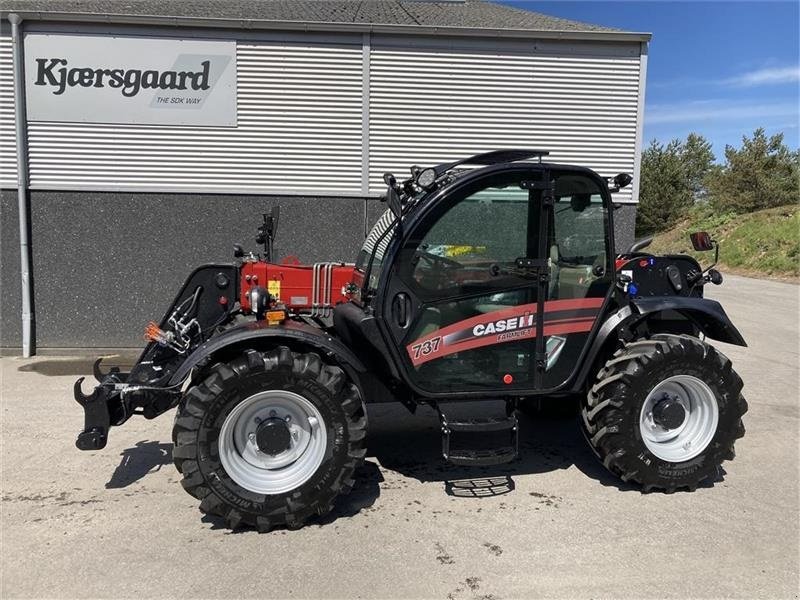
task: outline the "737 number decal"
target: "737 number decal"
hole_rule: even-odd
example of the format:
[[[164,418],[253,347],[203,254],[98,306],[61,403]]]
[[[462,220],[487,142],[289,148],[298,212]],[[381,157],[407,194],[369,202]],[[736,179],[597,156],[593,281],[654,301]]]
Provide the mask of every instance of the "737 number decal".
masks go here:
[[[412,346],[411,349],[412,358],[416,360],[423,356],[427,356],[436,352],[439,348],[441,340],[441,336],[438,336],[424,342]]]

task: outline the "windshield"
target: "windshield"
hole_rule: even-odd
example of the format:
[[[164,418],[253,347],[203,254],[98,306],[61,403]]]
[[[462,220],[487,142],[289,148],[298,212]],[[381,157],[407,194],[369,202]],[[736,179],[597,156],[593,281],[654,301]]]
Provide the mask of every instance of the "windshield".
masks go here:
[[[391,210],[387,209],[381,216],[368,234],[356,260],[356,269],[365,275],[362,288],[366,292],[376,291],[386,250],[394,234],[396,219]],[[403,219],[430,191],[428,190],[416,189],[407,187],[408,181],[401,186],[401,201],[403,208]]]
[[[390,229],[394,230],[395,218],[391,210],[387,209],[381,216],[370,231],[358,255],[356,262],[356,269],[360,270],[365,276],[363,290],[376,290],[385,253],[393,234]]]

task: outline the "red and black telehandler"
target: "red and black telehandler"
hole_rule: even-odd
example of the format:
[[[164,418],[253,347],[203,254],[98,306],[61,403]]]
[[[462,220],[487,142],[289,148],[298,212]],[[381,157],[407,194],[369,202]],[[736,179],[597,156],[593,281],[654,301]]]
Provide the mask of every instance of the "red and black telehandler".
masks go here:
[[[130,372],[94,370],[99,385],[86,396],[78,379],[73,393],[85,411],[85,427],[75,442],[82,451],[105,448],[109,430],[137,414],[152,419],[176,407],[173,457],[186,491],[199,500],[202,511],[223,517],[230,527],[253,526],[263,531],[278,526],[298,527],[314,516],[328,513],[337,497],[351,488],[355,471],[366,455],[367,402],[400,401],[411,410],[424,403],[440,413],[443,458],[458,465],[490,465],[514,460],[519,455],[517,410],[543,398],[565,402],[580,397],[580,423],[591,448],[609,471],[650,491],[693,490],[734,456],[734,441],[744,434],[742,382],[727,358],[706,340],[746,345],[719,303],[702,297],[705,284],[721,284],[721,273],[685,255],[654,256],[645,252],[646,240],[618,254],[614,247],[614,193],[632,181],[626,173],[607,180],[588,168],[546,162],[544,151],[499,150],[428,168],[414,167],[404,182],[385,174],[387,209],[369,233],[354,263],[330,262],[307,265],[272,261],[278,211],[265,215],[256,240],[264,246],[263,256],[234,246],[235,263],[201,265],[190,274],[161,320],[146,327],[147,346]],[[450,410],[464,401],[505,400],[505,414],[458,420]],[[691,235],[696,250],[718,248],[706,232]],[[500,442],[479,448],[463,441],[491,438]]]

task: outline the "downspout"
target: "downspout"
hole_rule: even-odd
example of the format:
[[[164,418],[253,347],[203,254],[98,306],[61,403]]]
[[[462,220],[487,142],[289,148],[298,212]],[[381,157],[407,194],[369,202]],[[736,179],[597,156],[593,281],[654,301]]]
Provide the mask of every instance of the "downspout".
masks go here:
[[[22,357],[30,357],[34,350],[32,339],[33,316],[32,311],[32,291],[30,265],[30,254],[28,212],[28,156],[26,120],[23,39],[20,25],[22,21],[18,14],[11,13],[8,17],[12,30],[14,91],[17,159],[19,225],[22,293]]]

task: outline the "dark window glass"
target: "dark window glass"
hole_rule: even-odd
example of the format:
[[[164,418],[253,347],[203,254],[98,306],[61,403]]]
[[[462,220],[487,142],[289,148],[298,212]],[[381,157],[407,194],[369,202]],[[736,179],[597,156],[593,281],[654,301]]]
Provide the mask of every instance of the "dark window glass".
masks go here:
[[[608,249],[606,235],[607,211],[603,204],[598,185],[594,180],[579,174],[568,174],[556,178],[556,200],[553,212],[553,230],[551,235],[550,256],[551,273],[550,298],[555,299],[584,298],[588,296],[604,295],[606,288],[598,289],[597,283],[605,279],[607,275]]]
[[[495,287],[497,283],[497,268],[512,265],[515,259],[526,255],[527,241],[528,192],[515,185],[501,188],[492,187],[477,192],[463,199],[440,218],[425,235],[417,247],[412,258],[414,266],[411,275],[411,280],[425,292],[433,292],[441,296],[458,293],[460,288],[478,286]]]

